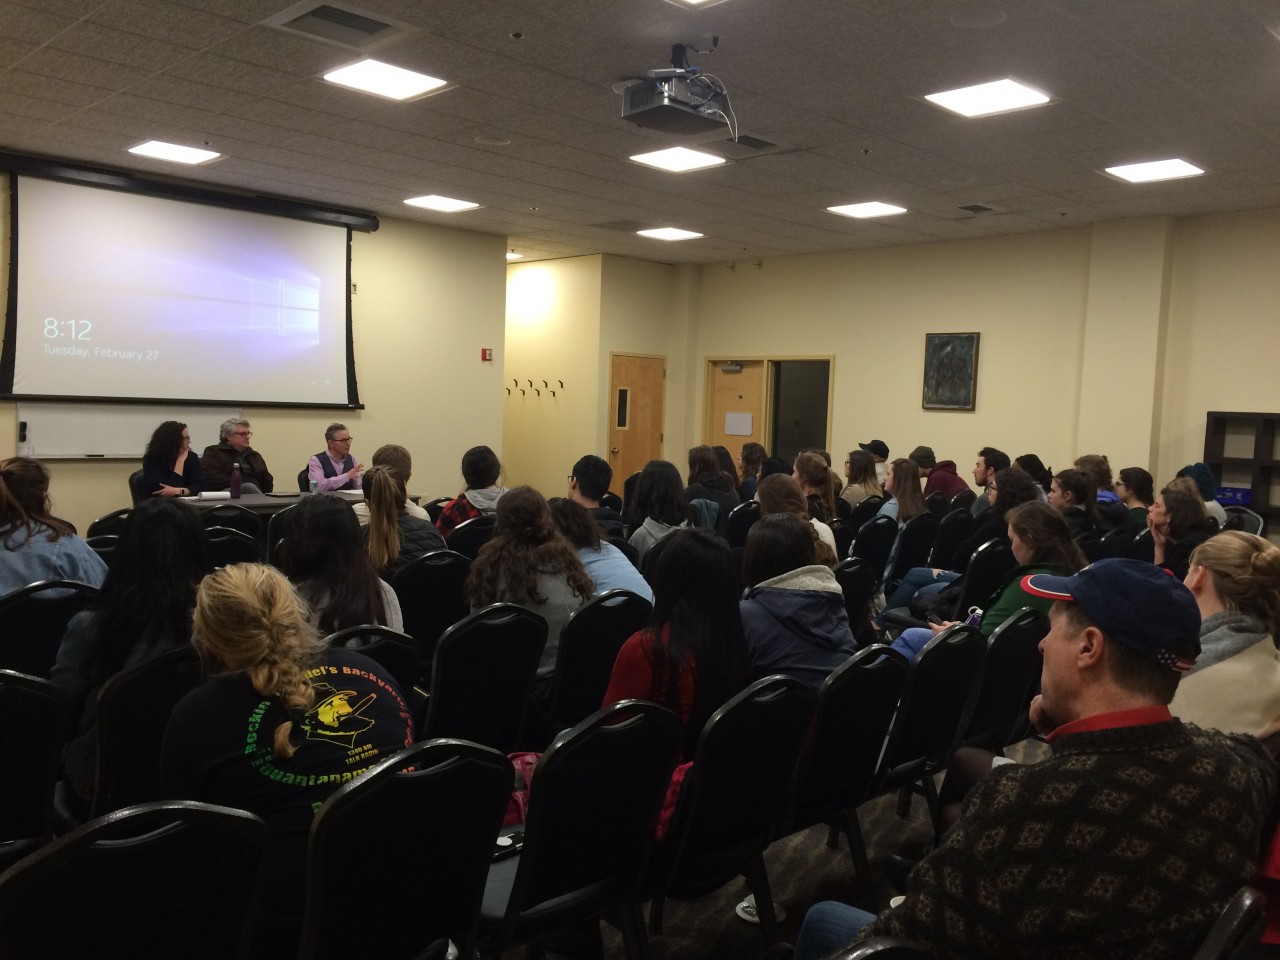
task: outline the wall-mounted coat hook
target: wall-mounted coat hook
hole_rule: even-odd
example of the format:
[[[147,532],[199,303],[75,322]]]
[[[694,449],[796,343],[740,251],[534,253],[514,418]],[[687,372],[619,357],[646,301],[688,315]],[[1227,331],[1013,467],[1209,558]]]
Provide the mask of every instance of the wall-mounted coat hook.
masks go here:
[[[536,395],[540,397],[541,393],[540,389],[534,387],[534,391]]]
[[[562,390],[564,387],[564,381],[562,380],[558,380],[559,385]]]
[[[556,395],[556,390],[552,389],[550,391],[549,389],[549,394],[553,397],[557,396]]]
[[[511,394],[511,388],[505,388],[506,393],[509,397]]]
[[[518,388],[518,379],[513,378],[513,386]]]
[[[526,395],[526,390],[523,388],[519,388],[522,395]]]
[[[529,388],[533,388],[533,381],[530,379],[531,380],[527,380],[529,387]]]
[[[549,387],[549,382],[545,379],[543,379],[544,388]]]

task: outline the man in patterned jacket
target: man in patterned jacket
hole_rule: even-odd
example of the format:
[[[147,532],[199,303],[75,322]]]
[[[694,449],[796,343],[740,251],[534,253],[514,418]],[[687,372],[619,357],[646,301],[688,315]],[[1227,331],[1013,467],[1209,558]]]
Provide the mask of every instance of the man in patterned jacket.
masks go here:
[[[961,818],[946,838],[911,874],[904,902],[876,918],[840,904],[819,904],[809,913],[797,947],[797,960],[823,956],[860,934],[900,937],[923,943],[939,958],[1189,958],[1232,894],[1255,874],[1262,826],[1276,782],[1275,765],[1256,740],[1185,726],[1167,711],[1178,681],[1199,653],[1197,607],[1188,589],[1161,568],[1137,560],[1101,560],[1072,577],[1028,576],[1022,589],[1055,599],[1049,633],[1039,646],[1043,655],[1042,692],[1032,704],[1031,719],[1052,745],[1053,757],[1034,765],[1002,764],[968,793]]]

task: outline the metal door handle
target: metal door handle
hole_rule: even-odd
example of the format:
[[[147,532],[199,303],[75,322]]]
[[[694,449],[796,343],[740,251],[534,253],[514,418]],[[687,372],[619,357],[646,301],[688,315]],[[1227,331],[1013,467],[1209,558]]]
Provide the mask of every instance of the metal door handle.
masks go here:
[[[619,448],[613,446],[610,450],[611,454],[615,455],[619,453]]]

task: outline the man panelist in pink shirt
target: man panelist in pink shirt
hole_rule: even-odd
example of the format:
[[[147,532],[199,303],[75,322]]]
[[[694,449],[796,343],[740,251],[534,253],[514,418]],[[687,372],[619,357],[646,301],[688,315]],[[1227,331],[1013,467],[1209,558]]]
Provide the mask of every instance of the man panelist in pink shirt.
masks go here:
[[[350,452],[352,437],[346,426],[340,423],[331,423],[325,431],[326,449],[312,456],[308,462],[308,478],[314,484],[317,492],[345,490],[360,490],[363,465],[357,462]]]

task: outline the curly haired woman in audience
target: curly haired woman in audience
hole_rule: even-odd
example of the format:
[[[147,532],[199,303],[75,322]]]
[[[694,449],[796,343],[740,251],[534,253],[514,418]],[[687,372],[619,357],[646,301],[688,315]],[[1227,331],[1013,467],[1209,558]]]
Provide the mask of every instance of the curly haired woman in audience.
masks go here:
[[[151,496],[186,496],[201,493],[205,484],[203,470],[199,456],[192,454],[190,433],[186,424],[173,420],[162,422],[155,430],[147,445],[142,462],[141,489]]]
[[[549,504],[553,519],[559,531],[577,551],[586,572],[593,583],[593,596],[615,589],[626,589],[653,603],[652,589],[636,567],[616,546],[602,539],[600,526],[595,516],[579,503],[567,498],[554,498]]]
[[[851,506],[856,506],[868,497],[883,497],[884,490],[876,474],[876,462],[874,456],[866,450],[858,449],[849,453],[845,465],[847,483],[840,494]]]
[[[403,620],[398,598],[388,583],[378,577],[351,504],[336,496],[325,494],[305,498],[292,508],[282,551],[282,568],[309,606],[311,623],[325,636],[352,626],[377,624],[403,632]]]
[[[117,674],[150,658],[189,643],[197,585],[213,568],[205,532],[194,510],[168,499],[153,498],[142,503],[127,517],[100,595],[93,607],[74,616],[68,625],[49,679],[66,693],[70,707],[72,737],[64,753],[64,774],[76,811],[87,813],[96,767],[97,696],[103,684]]]
[[[465,488],[459,496],[445,505],[435,523],[440,533],[447,538],[454,528],[467,520],[495,514],[497,502],[507,489],[499,484],[502,467],[492,448],[482,445],[471,448],[462,456],[461,467]]]
[[[59,579],[79,581],[98,588],[107,576],[107,565],[75,532],[74,526],[52,514],[49,498],[49,473],[39,461],[25,457],[16,457],[0,461],[0,597],[37,581]]]
[[[806,499],[798,483],[791,477],[781,474],[773,474],[761,481],[757,490],[756,498],[760,505],[761,518],[774,514],[785,513],[793,514],[809,522],[815,531],[819,540],[817,562],[832,567],[838,562],[834,535],[829,525],[810,516]]]
[[[239,563],[216,571],[203,580],[196,597],[192,641],[218,673],[177,703],[165,732],[160,772],[163,795],[170,799],[190,799],[247,810],[262,817],[275,834],[262,883],[263,899],[255,925],[252,956],[295,956],[306,885],[306,844],[315,809],[344,782],[414,741],[413,722],[403,694],[381,667],[353,650],[327,647],[307,619],[305,608],[290,583],[271,566]]]
[[[1280,655],[1275,642],[1280,621],[1280,548],[1259,536],[1237,531],[1226,531],[1203,542],[1192,552],[1185,584],[1193,592],[1201,613],[1201,653],[1192,669],[1182,677],[1170,708],[1174,715],[1199,726],[1265,738],[1280,731]]]
[[[518,604],[542,616],[548,623],[548,634],[537,676],[548,680],[554,671],[560,634],[571,615],[592,597],[593,584],[575,550],[556,528],[547,501],[539,492],[527,485],[509,490],[498,502],[496,524],[492,538],[480,549],[467,577],[466,592],[473,611],[498,602]]]
[[[407,494],[404,482],[390,466],[374,466],[364,472],[361,481],[369,512],[369,523],[362,528],[373,567],[387,581],[411,561],[431,551],[445,548],[445,541],[431,521],[413,516],[406,511]]]
[[[1152,534],[1154,549],[1154,562],[1164,567],[1181,579],[1187,576],[1191,552],[1199,545],[1213,535],[1215,531],[1192,478],[1179,478],[1167,485],[1156,498],[1148,512],[1147,522]]]
[[[629,502],[626,507],[633,530],[628,542],[636,547],[642,559],[652,546],[681,527],[689,525],[691,512],[684,495],[684,486],[677,468],[668,461],[653,460],[645,465],[635,488],[634,508]]]

